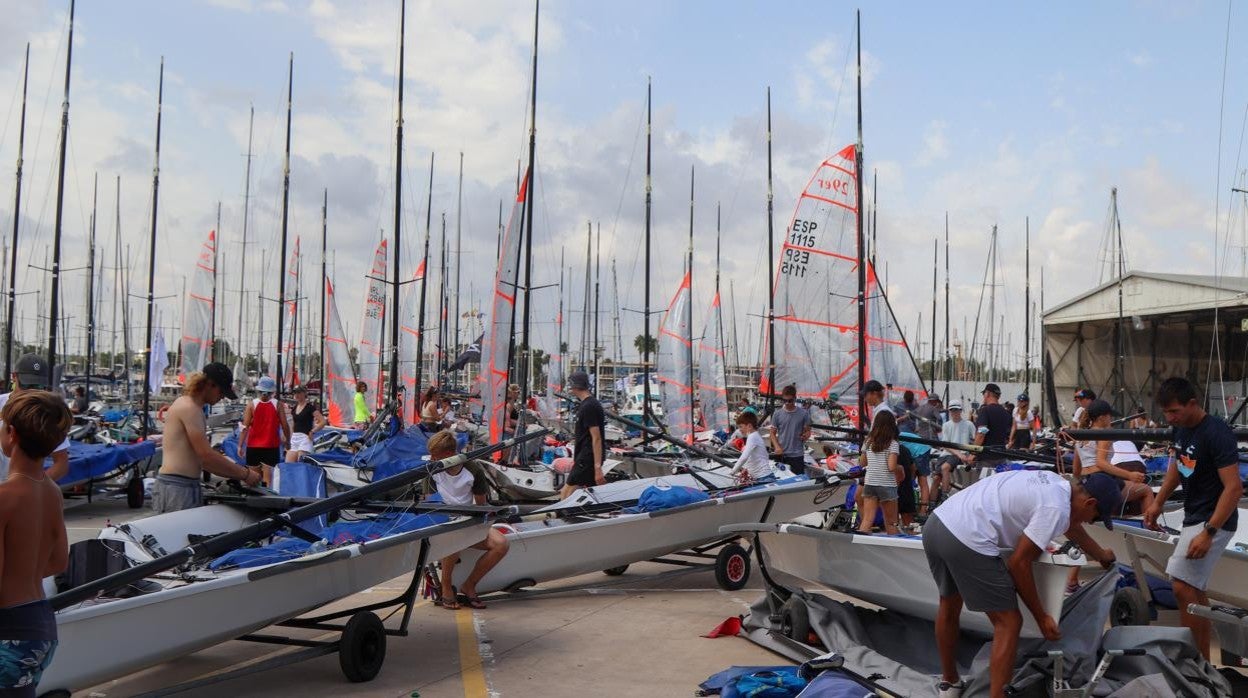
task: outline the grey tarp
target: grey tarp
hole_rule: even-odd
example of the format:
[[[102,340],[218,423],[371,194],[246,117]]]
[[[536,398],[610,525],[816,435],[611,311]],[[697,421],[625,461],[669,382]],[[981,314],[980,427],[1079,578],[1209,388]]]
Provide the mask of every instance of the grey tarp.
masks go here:
[[[807,608],[811,628],[824,647],[844,655],[846,669],[865,676],[875,676],[882,689],[908,696],[935,696],[939,662],[933,623],[884,610],[873,610],[796,589],[792,592]],[[1094,669],[1118,576],[1110,572],[1066,600],[1060,622],[1064,638],[1056,643],[1024,639],[1019,646],[1019,661],[1013,681],[1021,696],[1048,696],[1053,661],[1046,659],[1020,659],[1030,652],[1060,648],[1064,654],[1064,675],[1074,686],[1084,685]],[[1203,660],[1192,660],[1190,642],[1172,635],[1187,632],[1170,628],[1131,628],[1135,633],[1129,639],[1115,629],[1105,638],[1107,647],[1148,646],[1148,657],[1119,657],[1111,667],[1105,689],[1096,695],[1105,696],[1131,679],[1146,674],[1159,674],[1162,684],[1171,686],[1179,695],[1220,697],[1232,695],[1226,682]],[[964,634],[959,649],[959,666],[967,685],[964,698],[989,695],[988,662],[991,645],[987,638]],[[750,640],[799,662],[810,658],[771,636],[768,599],[764,597],[754,603],[742,626]]]

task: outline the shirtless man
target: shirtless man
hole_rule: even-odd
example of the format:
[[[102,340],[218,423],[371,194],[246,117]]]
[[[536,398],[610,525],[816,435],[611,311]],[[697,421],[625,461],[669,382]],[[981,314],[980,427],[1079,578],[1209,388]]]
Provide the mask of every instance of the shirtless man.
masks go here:
[[[56,622],[52,608],[44,598],[42,579],[65,571],[68,561],[67,536],[62,511],[62,494],[43,467],[43,461],[65,437],[73,420],[63,398],[45,391],[26,390],[14,395],[2,410],[3,425],[0,429],[0,448],[10,459],[9,477],[0,485],[0,695],[34,696],[38,682],[57,645]]]
[[[45,390],[49,387],[45,359],[35,354],[24,354],[17,360],[12,377],[13,392],[0,395],[0,408],[1,410],[9,399],[25,390],[35,389]],[[70,444],[67,436],[53,451],[51,455],[52,465],[46,470],[54,482],[64,477],[69,472],[68,455]],[[0,455],[0,480],[8,472],[8,458]]]
[[[232,386],[231,370],[222,363],[214,362],[188,377],[182,395],[174,401],[166,413],[162,444],[163,462],[156,479],[152,497],[152,506],[157,514],[197,507],[202,504],[201,476],[203,469],[225,478],[236,479],[249,486],[257,484],[261,477],[258,472],[238,464],[211,448],[207,437],[204,406],[214,404],[226,397],[236,399]]]

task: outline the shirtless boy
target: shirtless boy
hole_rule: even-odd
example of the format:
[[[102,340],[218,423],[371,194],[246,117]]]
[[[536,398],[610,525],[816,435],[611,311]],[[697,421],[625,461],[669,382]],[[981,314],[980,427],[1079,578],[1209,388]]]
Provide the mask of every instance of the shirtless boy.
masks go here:
[[[197,507],[202,504],[201,474],[204,470],[225,478],[236,479],[249,486],[257,484],[261,477],[258,472],[238,464],[211,448],[207,435],[204,406],[214,404],[227,397],[236,400],[231,370],[222,363],[214,362],[188,377],[182,395],[174,401],[166,413],[162,444],[163,463],[158,473],[152,496],[152,507],[158,514]]]
[[[56,623],[52,608],[43,595],[42,578],[65,571],[69,559],[61,490],[44,470],[43,461],[66,436],[73,420],[64,399],[47,391],[25,390],[12,396],[1,412],[0,447],[9,459],[9,476],[0,486],[0,695],[33,696],[42,673],[51,660],[57,644]]]

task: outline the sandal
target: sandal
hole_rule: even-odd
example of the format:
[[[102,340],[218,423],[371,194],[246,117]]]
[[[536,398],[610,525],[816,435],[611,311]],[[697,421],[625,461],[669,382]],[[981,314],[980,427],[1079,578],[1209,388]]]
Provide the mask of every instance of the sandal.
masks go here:
[[[486,609],[487,605],[481,600],[479,596],[469,596],[463,593],[459,593],[455,596],[459,604],[474,609]]]
[[[461,607],[457,600],[447,598],[449,599],[441,599],[435,602],[435,605],[439,606],[447,610],[459,610]]]

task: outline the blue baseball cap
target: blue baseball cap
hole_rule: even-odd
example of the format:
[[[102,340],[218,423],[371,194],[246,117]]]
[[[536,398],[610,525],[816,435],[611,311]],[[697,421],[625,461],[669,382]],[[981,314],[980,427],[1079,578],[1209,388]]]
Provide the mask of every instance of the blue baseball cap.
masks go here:
[[[1095,473],[1084,479],[1083,486],[1088,495],[1096,500],[1098,514],[1098,518],[1108,530],[1113,530],[1113,517],[1121,511],[1122,505],[1121,484],[1112,476],[1106,473]]]

